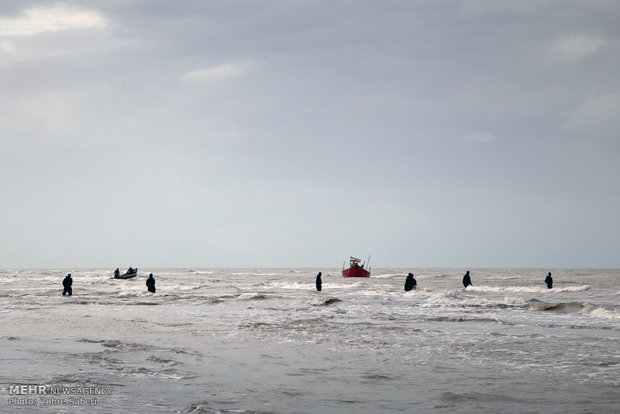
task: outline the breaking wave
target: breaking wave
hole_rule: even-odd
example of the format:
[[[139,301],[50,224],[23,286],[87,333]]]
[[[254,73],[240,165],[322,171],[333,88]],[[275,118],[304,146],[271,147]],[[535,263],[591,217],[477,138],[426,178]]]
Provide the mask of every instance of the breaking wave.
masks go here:
[[[579,286],[562,287],[549,289],[544,286],[511,286],[503,287],[481,286],[471,286],[467,288],[467,291],[476,292],[489,292],[500,293],[504,292],[519,293],[537,293],[568,292],[578,292],[590,290],[590,285],[577,285]]]
[[[372,278],[375,279],[385,279],[395,277],[399,277],[404,278],[407,276],[402,274],[397,274],[387,273],[389,274],[372,275]]]
[[[257,413],[253,411],[241,410],[227,410],[219,409],[211,407],[207,401],[203,401],[201,402],[195,402],[190,404],[184,411],[184,413],[196,413],[219,414],[254,414]]]
[[[464,315],[448,315],[444,316],[434,316],[426,318],[428,321],[443,322],[482,322],[503,323],[495,317],[491,316],[486,316]]]
[[[341,302],[341,299],[335,297],[331,297],[322,300],[317,303],[318,306],[324,305],[324,306],[339,302]]]
[[[567,302],[555,303],[543,302],[535,299],[529,300],[529,308],[538,311],[542,311],[564,313],[581,313],[601,318],[614,319],[620,319],[620,310],[591,304],[582,302]]]

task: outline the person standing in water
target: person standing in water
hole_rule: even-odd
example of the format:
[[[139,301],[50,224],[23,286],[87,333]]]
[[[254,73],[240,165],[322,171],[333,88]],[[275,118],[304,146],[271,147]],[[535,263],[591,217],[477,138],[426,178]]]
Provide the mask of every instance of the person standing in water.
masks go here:
[[[417,282],[415,279],[413,274],[411,273],[409,273],[406,279],[405,286],[404,284],[404,289],[405,291],[409,291],[417,289]]]
[[[155,284],[155,280],[152,273],[151,273],[146,281],[146,285],[149,292],[154,293],[156,292]]]
[[[470,275],[470,271],[467,271],[463,278],[463,284],[466,289],[469,286],[473,286],[471,280]]]
[[[321,281],[322,272],[319,272],[316,277],[316,289],[317,291],[321,291],[322,289],[322,279]]]
[[[545,282],[548,288],[548,289],[552,289],[553,285],[553,281],[551,272],[550,271],[546,277],[544,282]]]
[[[72,296],[72,280],[70,272],[63,280],[62,284],[63,284],[64,289],[62,293],[63,296],[66,295]]]

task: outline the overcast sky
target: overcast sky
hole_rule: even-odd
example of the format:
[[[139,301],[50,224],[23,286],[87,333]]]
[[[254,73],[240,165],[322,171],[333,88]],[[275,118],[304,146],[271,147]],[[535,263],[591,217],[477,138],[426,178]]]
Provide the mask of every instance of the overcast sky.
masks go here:
[[[0,267],[339,267],[348,256],[371,257],[371,265],[388,267],[620,267],[620,1],[506,1],[488,0],[438,1],[191,1],[117,0],[52,2],[0,0]]]

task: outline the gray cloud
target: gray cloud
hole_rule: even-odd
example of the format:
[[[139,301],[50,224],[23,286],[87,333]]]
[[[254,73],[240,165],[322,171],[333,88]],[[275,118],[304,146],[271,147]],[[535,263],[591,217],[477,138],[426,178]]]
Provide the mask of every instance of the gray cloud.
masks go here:
[[[464,1],[455,3],[427,2],[209,2],[97,1],[52,3],[0,1],[0,193],[0,266],[338,266],[343,257],[372,253],[378,265],[396,266],[618,266],[620,177],[618,44],[620,7],[614,2],[526,2]]]

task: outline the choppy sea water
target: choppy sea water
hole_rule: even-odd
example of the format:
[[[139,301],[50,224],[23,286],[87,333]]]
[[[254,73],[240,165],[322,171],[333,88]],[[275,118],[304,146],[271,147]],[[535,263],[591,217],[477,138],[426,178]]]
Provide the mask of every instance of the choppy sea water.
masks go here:
[[[465,269],[374,269],[370,279],[343,279],[339,269],[143,269],[135,280],[114,280],[109,269],[59,269],[51,270],[0,270],[0,412],[297,413],[542,413],[620,413],[620,270],[471,269],[473,286],[465,289],[460,282]],[[18,383],[70,389],[107,388],[110,394],[77,396],[97,405],[67,405],[67,397],[57,396],[57,406],[43,406],[49,395],[14,395],[9,388]],[[73,297],[61,297],[62,279],[70,271],[73,277]],[[403,286],[407,272],[415,272],[419,290],[404,293]],[[157,281],[157,294],[147,293],[144,279],[152,271]],[[323,292],[316,292],[314,282],[317,271],[323,271]],[[554,274],[554,289],[548,290],[543,281],[548,270]],[[17,396],[37,403],[36,409],[14,402]]]

